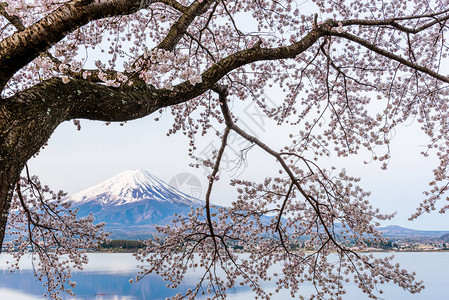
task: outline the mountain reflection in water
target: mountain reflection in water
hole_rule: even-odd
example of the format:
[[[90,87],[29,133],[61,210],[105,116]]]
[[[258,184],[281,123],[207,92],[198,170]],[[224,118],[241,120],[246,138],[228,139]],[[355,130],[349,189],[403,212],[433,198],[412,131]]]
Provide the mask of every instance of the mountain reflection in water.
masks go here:
[[[139,282],[130,284],[128,280],[135,277],[137,270],[137,262],[131,254],[105,253],[89,253],[89,263],[83,271],[73,271],[73,280],[77,282],[75,290],[77,295],[76,299],[119,300],[138,300],[145,299],[158,300],[173,296],[178,292],[192,288],[202,274],[191,271],[187,272],[184,283],[176,289],[166,288],[166,282],[156,275],[149,275]],[[412,271],[416,271],[418,280],[424,280],[426,288],[422,293],[412,295],[393,284],[380,286],[384,291],[383,298],[398,300],[439,300],[448,299],[449,289],[449,277],[446,272],[449,268],[449,252],[415,253],[411,252],[395,253],[395,261],[399,262],[401,266]],[[0,299],[4,300],[17,299],[24,300],[43,299],[42,295],[46,292],[41,283],[34,278],[29,258],[25,257],[24,262],[21,263],[21,270],[11,273],[5,268],[5,261],[12,258],[2,253],[0,257]],[[235,290],[231,290],[228,299],[237,300],[254,299],[254,295],[248,287],[240,287]],[[355,284],[349,284],[345,286],[348,294],[343,297],[344,300],[363,300],[369,298],[357,289]],[[305,283],[301,290],[302,294],[307,295],[314,293],[314,287],[309,283]],[[287,290],[283,290],[280,294],[275,294],[271,299],[292,299]],[[273,282],[263,283],[264,288],[268,291],[274,291],[275,287]],[[390,253],[374,253],[375,256],[380,257],[392,254]],[[74,299],[69,296],[64,296],[64,299]],[[280,266],[274,271],[279,272]]]

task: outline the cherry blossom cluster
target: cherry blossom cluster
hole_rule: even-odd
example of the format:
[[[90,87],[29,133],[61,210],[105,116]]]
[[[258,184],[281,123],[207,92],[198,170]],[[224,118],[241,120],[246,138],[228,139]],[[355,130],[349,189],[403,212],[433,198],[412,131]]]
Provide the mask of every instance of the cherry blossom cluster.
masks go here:
[[[136,281],[151,273],[159,274],[170,283],[166,286],[174,288],[181,284],[188,269],[195,269],[202,275],[195,287],[177,295],[174,299],[186,298],[193,299],[199,294],[211,294],[212,298],[225,298],[227,289],[240,285],[249,285],[259,298],[269,299],[274,295],[261,289],[260,282],[274,280],[277,286],[275,293],[287,287],[293,297],[306,297],[298,294],[303,283],[312,282],[317,292],[310,298],[339,299],[346,293],[343,284],[352,281],[371,298],[376,299],[383,293],[379,285],[392,281],[413,293],[423,290],[423,283],[415,281],[415,274],[401,269],[398,264],[391,263],[392,257],[378,259],[370,255],[363,255],[358,252],[368,249],[365,241],[367,237],[376,241],[386,241],[374,227],[379,225],[376,220],[392,219],[393,215],[384,215],[370,205],[366,197],[370,195],[358,186],[359,179],[346,174],[345,169],[337,173],[334,168],[329,172],[300,155],[302,150],[291,152],[275,152],[260,140],[241,130],[232,120],[223,90],[217,89],[223,114],[227,127],[222,139],[222,145],[216,155],[206,197],[206,206],[192,211],[188,217],[178,216],[170,225],[157,227],[160,235],[146,242],[147,248],[139,251],[135,257],[143,263]],[[287,177],[266,178],[263,183],[258,183],[236,179],[232,181],[240,195],[230,208],[209,206],[210,192],[226,146],[229,130],[233,130],[275,158],[282,167],[280,174],[287,173]],[[270,272],[278,264],[282,265],[282,274]],[[243,249],[249,254],[240,254],[234,249]]]
[[[194,299],[199,295],[205,295],[213,299],[220,299],[226,296],[228,290],[241,285],[249,286],[260,299],[270,299],[282,289],[288,289],[293,297],[327,299],[342,299],[346,292],[344,285],[352,281],[371,298],[376,299],[382,294],[381,285],[392,281],[413,293],[419,292],[423,287],[422,282],[415,281],[415,274],[405,271],[392,261],[392,257],[378,258],[356,252],[368,248],[361,238],[369,236],[378,239],[383,238],[375,232],[370,220],[377,217],[384,218],[363,201],[356,203],[340,204],[322,201],[322,208],[335,206],[319,215],[304,203],[299,196],[292,194],[279,222],[278,215],[281,210],[281,204],[288,192],[288,182],[280,178],[272,178],[261,184],[236,180],[232,183],[238,186],[241,195],[230,208],[218,207],[211,207],[214,235],[210,232],[205,210],[201,208],[192,211],[188,217],[178,216],[170,225],[158,227],[159,234],[154,238],[146,241],[147,248],[137,251],[136,258],[142,262],[141,269],[135,280],[139,280],[151,273],[161,275],[167,282],[167,287],[175,288],[180,285],[189,270],[194,269],[200,278],[192,288],[173,297],[173,299]],[[314,295],[301,295],[301,287],[306,281],[315,284],[316,291]],[[274,293],[265,291],[261,286],[261,282],[273,281],[277,287]],[[278,274],[274,271],[277,265],[282,265],[282,272]],[[349,213],[345,209],[353,209],[358,206],[362,209]],[[342,184],[340,192],[347,194],[346,186]],[[356,245],[355,249],[349,242],[354,240]],[[343,222],[342,228],[337,225],[339,221]],[[365,218],[360,218],[357,214],[362,214]],[[343,176],[342,180],[347,181],[347,177]],[[324,224],[318,218],[323,218]]]
[[[47,295],[53,299],[62,299],[62,292],[66,292],[71,295],[75,295],[74,290],[76,282],[71,281],[71,273],[74,268],[82,270],[83,266],[88,262],[86,251],[90,249],[96,249],[102,243],[106,241],[108,235],[103,230],[104,224],[93,225],[94,218],[90,216],[82,218],[77,217],[77,211],[70,208],[71,204],[63,199],[66,194],[62,191],[54,192],[47,186],[42,186],[40,182],[36,176],[22,178],[18,183],[11,207],[7,227],[7,241],[3,245],[12,256],[12,260],[8,262],[11,273],[19,268],[19,262],[24,255],[31,255],[35,276],[41,281],[48,291]]]
[[[143,56],[135,65],[134,70],[133,68],[127,69],[128,73],[132,73],[137,68],[140,72],[140,78],[144,80],[147,83],[159,88],[173,89],[173,85],[177,83],[178,80],[184,81],[188,81],[193,85],[202,82],[200,71],[202,70],[196,68],[192,68],[189,63],[189,57],[187,54],[181,53],[174,54],[173,52],[157,48],[146,52],[145,52]]]

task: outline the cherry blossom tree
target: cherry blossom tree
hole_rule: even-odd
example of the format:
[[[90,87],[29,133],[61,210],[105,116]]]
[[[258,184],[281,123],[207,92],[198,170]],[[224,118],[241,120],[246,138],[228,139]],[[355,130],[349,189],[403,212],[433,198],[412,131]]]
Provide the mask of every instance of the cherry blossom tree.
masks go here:
[[[320,162],[327,156],[348,157],[367,152],[386,169],[390,158],[390,141],[398,124],[415,121],[430,140],[423,156],[434,155],[440,160],[425,198],[413,218],[438,208],[439,199],[447,199],[449,150],[448,143],[447,71],[443,67],[447,62],[448,47],[445,41],[449,8],[443,0],[425,1],[397,0],[386,1],[270,0],[76,0],[62,1],[40,0],[8,0],[0,3],[0,88],[2,92],[0,103],[0,245],[7,230],[19,236],[16,245],[32,245],[40,254],[40,267],[49,277],[50,292],[65,288],[67,264],[58,262],[58,254],[71,254],[76,266],[83,262],[76,252],[51,252],[52,246],[67,250],[78,238],[86,248],[105,237],[100,228],[93,225],[91,219],[80,220],[58,200],[63,195],[52,192],[30,176],[19,178],[28,160],[40,150],[60,123],[71,120],[78,126],[81,119],[122,122],[170,109],[175,119],[171,133],[182,132],[192,139],[188,150],[197,163],[210,168],[209,183],[204,210],[193,211],[188,217],[179,217],[169,226],[159,228],[162,237],[147,241],[147,248],[135,254],[145,264],[137,279],[151,272],[158,272],[176,286],[180,283],[187,269],[198,267],[204,269],[204,276],[196,287],[178,297],[194,297],[199,293],[212,293],[214,297],[225,297],[227,289],[239,284],[249,285],[260,297],[271,297],[259,285],[262,280],[275,279],[278,289],[287,288],[296,296],[303,281],[311,281],[316,287],[315,298],[338,298],[345,293],[344,282],[355,281],[363,292],[374,298],[380,293],[378,285],[391,281],[412,292],[419,292],[423,286],[388,258],[380,259],[356,253],[351,244],[363,250],[365,236],[383,239],[375,229],[378,220],[390,218],[370,206],[367,193],[358,184],[359,179],[334,168],[324,168]],[[240,195],[229,208],[214,208],[210,205],[214,183],[218,176],[230,133],[236,134],[279,164],[279,174],[268,177],[262,182],[232,180]],[[254,102],[270,118],[279,124],[291,124],[290,142],[285,145],[272,145],[242,129],[229,103]],[[209,160],[196,156],[195,140],[209,133],[217,133],[222,145]],[[277,108],[268,108],[263,94],[270,89],[277,89],[282,101]],[[275,263],[282,263],[283,274],[270,274],[269,269]],[[232,244],[250,250],[248,257],[237,255]],[[306,241],[299,250],[292,247],[305,237]],[[443,213],[449,206],[443,204],[440,209]],[[244,149],[242,159],[249,151]]]

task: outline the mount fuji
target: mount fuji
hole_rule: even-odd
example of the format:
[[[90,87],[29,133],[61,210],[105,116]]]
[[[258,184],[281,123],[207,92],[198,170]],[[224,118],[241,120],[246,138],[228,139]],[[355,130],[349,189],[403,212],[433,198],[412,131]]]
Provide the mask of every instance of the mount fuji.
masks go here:
[[[77,208],[79,217],[85,216],[92,213],[95,218],[95,223],[106,222],[105,231],[113,231],[112,238],[123,238],[132,239],[149,237],[155,231],[153,226],[168,224],[172,219],[174,214],[187,215],[193,207],[203,206],[204,202],[189,196],[172,187],[160,179],[143,170],[139,169],[125,171],[103,182],[70,196],[66,200],[72,202],[72,208]]]

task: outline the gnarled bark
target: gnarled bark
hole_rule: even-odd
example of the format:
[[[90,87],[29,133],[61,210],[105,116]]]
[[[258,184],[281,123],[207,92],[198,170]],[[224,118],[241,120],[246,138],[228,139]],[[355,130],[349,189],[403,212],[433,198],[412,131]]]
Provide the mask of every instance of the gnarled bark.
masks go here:
[[[14,183],[18,180],[21,168],[22,167],[12,162],[3,165],[0,173],[0,235],[0,245],[3,245],[3,241],[4,239],[6,226],[8,218],[10,203],[13,193]],[[0,254],[2,251],[2,247],[0,247]]]
[[[14,189],[15,184],[19,179],[21,171],[26,163],[46,142],[52,133],[59,124],[67,118],[69,109],[56,103],[46,102],[44,97],[45,89],[38,92],[35,88],[31,93],[28,94],[29,100],[40,98],[40,101],[18,101],[15,98],[0,102],[0,145],[0,190],[0,242],[3,242],[8,213]],[[25,97],[26,93],[21,96]]]

